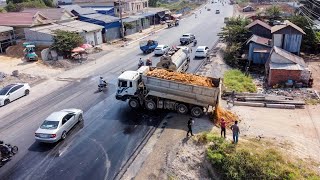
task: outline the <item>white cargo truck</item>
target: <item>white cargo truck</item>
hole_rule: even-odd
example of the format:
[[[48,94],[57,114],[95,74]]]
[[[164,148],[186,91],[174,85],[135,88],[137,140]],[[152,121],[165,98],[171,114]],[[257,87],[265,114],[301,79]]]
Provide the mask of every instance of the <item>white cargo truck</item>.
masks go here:
[[[118,85],[116,95],[117,100],[128,101],[129,107],[136,109],[144,106],[148,110],[153,111],[157,109],[167,109],[176,111],[181,114],[186,114],[190,112],[193,117],[200,117],[210,106],[214,107],[217,105],[219,98],[221,86],[220,79],[210,78],[214,87],[208,87],[195,85],[177,81],[170,80],[149,76],[148,77],[147,72],[153,69],[147,66],[143,66],[136,71],[126,71],[118,77]]]
[[[173,71],[182,72],[186,72],[189,66],[190,62],[190,48],[185,46],[178,46],[180,47],[172,48],[167,54],[163,55],[160,59],[160,61],[156,66],[157,68],[161,68]]]

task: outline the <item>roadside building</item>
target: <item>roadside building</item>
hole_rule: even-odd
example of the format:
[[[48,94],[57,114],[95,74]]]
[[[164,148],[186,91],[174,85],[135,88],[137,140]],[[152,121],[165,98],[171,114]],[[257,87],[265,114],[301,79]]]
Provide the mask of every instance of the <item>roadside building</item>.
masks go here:
[[[269,86],[273,86],[277,84],[282,84],[287,83],[289,79],[295,83],[303,82],[304,83],[308,83],[311,73],[306,64],[304,60],[300,57],[287,51],[282,49],[275,46],[274,46],[271,51],[270,56],[267,61],[265,67],[266,72],[267,82]]]
[[[136,13],[143,12],[144,12],[145,9],[149,7],[148,0],[139,0],[141,1],[133,0],[124,0],[122,1],[121,2],[121,7],[122,7],[121,11],[123,14],[124,15],[132,15]],[[119,6],[119,2],[118,1],[114,1],[115,15],[119,17],[119,13],[120,11]]]
[[[79,15],[79,20],[86,22],[103,26],[102,34],[103,38],[104,43],[105,42],[116,39],[120,38],[120,29],[121,25],[120,23],[120,19],[116,17],[102,14],[96,13],[95,14],[81,15]]]
[[[94,45],[98,45],[102,43],[102,33],[103,26],[101,26],[94,24],[89,23],[76,20],[71,21],[55,23],[49,25],[41,26],[29,29],[25,29],[25,36],[27,41],[29,41],[33,42],[37,45],[40,45],[49,46],[53,43],[54,31],[57,30],[62,30],[66,31],[80,33],[78,34],[82,35],[86,43]]]
[[[60,21],[71,20],[76,18],[73,14],[68,11],[64,9],[58,8],[32,8],[28,9],[24,9],[22,12],[32,13],[34,14],[39,13],[43,15],[50,20],[55,21]]]
[[[269,57],[271,49],[271,39],[266,38],[255,35],[252,35],[250,39],[247,42],[248,45],[249,43],[248,61],[249,59],[250,63],[257,64],[265,64]]]
[[[4,26],[0,26],[0,53],[1,53],[5,52],[6,48],[10,46],[15,44],[16,43],[15,40],[15,34],[13,28],[13,27]]]
[[[13,28],[17,38],[24,38],[24,28],[31,28],[37,26],[51,23],[52,21],[50,20],[41,13],[39,12],[35,13],[25,12],[11,12],[7,13],[0,13],[0,25],[3,26],[8,26]]]
[[[272,38],[271,31],[271,26],[264,22],[260,20],[256,20],[250,23],[250,24],[246,26],[247,27],[251,34],[256,35],[267,38],[271,39]]]
[[[302,39],[302,35],[305,35],[305,33],[301,28],[287,20],[285,20],[283,24],[273,26],[271,29],[272,37],[272,46],[276,46],[290,52],[298,55],[300,54],[300,50]]]

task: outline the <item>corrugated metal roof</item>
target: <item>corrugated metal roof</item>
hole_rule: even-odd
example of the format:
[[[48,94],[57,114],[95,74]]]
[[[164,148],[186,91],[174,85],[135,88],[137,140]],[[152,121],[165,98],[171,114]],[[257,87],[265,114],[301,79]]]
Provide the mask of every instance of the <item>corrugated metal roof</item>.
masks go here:
[[[54,20],[61,20],[61,19],[64,14],[64,13],[68,13],[72,18],[74,15],[66,10],[61,8],[47,8],[43,9],[39,8],[32,8],[30,9],[25,9],[21,12],[27,12],[37,14],[35,13],[39,12],[49,19]]]
[[[272,48],[266,48],[268,47],[264,48],[254,48],[253,52],[260,53],[270,53],[271,49]]]
[[[256,35],[252,35],[248,41],[247,42],[248,45],[250,42],[254,42],[261,45],[270,46],[271,39],[266,38]]]
[[[304,59],[298,56],[287,51],[282,49],[275,46],[274,45],[272,52],[273,53],[275,53],[281,56],[287,60],[291,61],[294,64],[298,64],[303,67],[307,67],[306,66]],[[284,64],[288,63],[286,62],[288,61],[283,61]],[[283,62],[277,62],[276,63],[280,64]],[[270,60],[273,62],[275,62],[272,59]]]
[[[139,20],[141,18],[134,17],[136,18],[130,17],[122,19],[123,22],[129,22],[127,23]]]
[[[13,30],[13,27],[5,26],[0,26],[0,33],[9,31]]]
[[[287,20],[286,21],[285,19],[284,24],[278,25],[273,26],[271,29],[271,33],[274,33],[280,30],[289,26],[290,26],[303,34],[306,34],[301,28],[291,22]]]
[[[78,5],[61,5],[60,7],[65,9],[69,11],[70,13],[73,10],[77,12],[77,13],[81,15],[92,14],[97,13],[94,9],[90,8],[83,8]]]
[[[298,64],[284,64],[272,63],[272,61],[269,65],[270,67],[270,69],[274,69],[289,70],[304,70],[304,67],[303,67]]]
[[[41,20],[37,17],[42,16],[44,20],[46,17],[40,13],[36,13],[36,14],[28,12],[11,12],[7,13],[0,13],[0,25],[9,26],[32,26],[35,22],[35,20]],[[42,23],[46,23],[45,21]]]
[[[254,21],[245,27],[248,28],[248,29],[252,27],[253,27],[253,26],[258,24],[259,25],[269,30],[271,30],[271,26],[264,22],[260,20],[256,20]]]
[[[82,16],[87,18],[99,20],[107,23],[119,21],[120,19],[117,17],[107,15],[96,13],[95,14],[83,15]]]
[[[53,35],[55,30],[61,30],[73,32],[79,32],[77,33],[84,32],[90,32],[98,30],[103,28],[103,26],[100,26],[98,25],[85,22],[75,20],[73,21],[60,23],[56,23],[51,25],[42,26],[34,28],[32,28],[29,30],[47,34],[51,34]]]

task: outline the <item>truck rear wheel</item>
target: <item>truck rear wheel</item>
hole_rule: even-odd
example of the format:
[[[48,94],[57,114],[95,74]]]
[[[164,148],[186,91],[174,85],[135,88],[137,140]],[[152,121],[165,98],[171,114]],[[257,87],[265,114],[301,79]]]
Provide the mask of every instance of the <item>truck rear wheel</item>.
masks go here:
[[[136,99],[130,99],[129,102],[129,106],[134,109],[138,109],[140,106],[139,101]]]
[[[191,110],[191,114],[193,117],[197,117],[197,118],[202,116],[203,114],[203,108],[196,106],[194,106]]]
[[[156,110],[156,107],[157,109],[155,102],[153,100],[149,100],[145,102],[145,106],[147,110],[148,109],[150,111]]]
[[[187,114],[188,113],[188,109],[186,105],[184,104],[179,104],[177,107],[177,112],[181,114]]]

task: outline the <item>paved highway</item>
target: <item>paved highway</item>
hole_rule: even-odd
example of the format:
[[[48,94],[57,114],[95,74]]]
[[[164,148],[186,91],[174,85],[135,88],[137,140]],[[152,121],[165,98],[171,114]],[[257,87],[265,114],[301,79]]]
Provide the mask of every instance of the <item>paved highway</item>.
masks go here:
[[[9,162],[0,168],[0,179],[30,179],[34,180],[55,179],[63,180],[80,179],[113,179],[119,170],[133,153],[135,148],[139,145],[149,130],[157,126],[164,116],[166,112],[157,112],[151,113],[131,110],[126,103],[115,100],[116,79],[122,70],[136,69],[139,57],[144,58],[149,55],[143,55],[139,49],[137,42],[100,57],[108,62],[90,72],[91,76],[83,76],[79,75],[79,79],[70,79],[67,84],[42,98],[33,100],[29,105],[18,107],[12,112],[7,109],[24,100],[24,98],[18,100],[6,107],[0,108],[0,136],[3,140],[19,147],[19,153]],[[184,33],[190,32],[195,34],[199,44],[211,47],[218,38],[216,35],[223,25],[223,18],[232,15],[233,9],[231,5],[216,3],[207,5],[212,11],[207,11],[203,8],[201,14],[197,11],[197,18],[193,15],[182,20],[179,26],[161,31],[151,37],[163,44],[178,45],[180,36]],[[84,112],[84,123],[76,126],[69,134],[65,141],[54,144],[42,144],[34,141],[34,132],[46,117],[53,112],[66,108],[81,108]],[[110,84],[107,91],[103,93],[95,93],[99,75],[103,75]],[[194,72],[202,60],[191,60],[189,72]],[[155,65],[160,57],[152,59]],[[216,9],[220,10],[221,14],[215,14]]]

